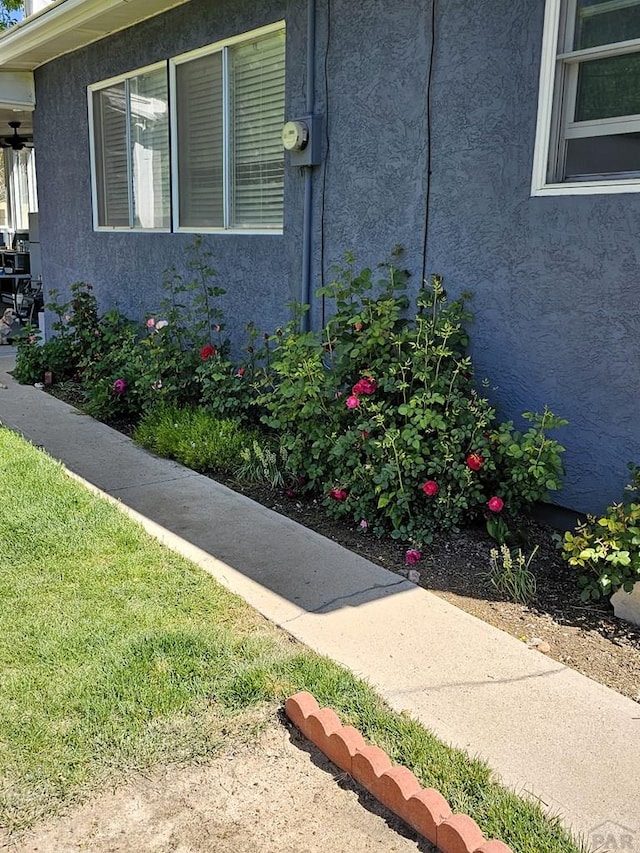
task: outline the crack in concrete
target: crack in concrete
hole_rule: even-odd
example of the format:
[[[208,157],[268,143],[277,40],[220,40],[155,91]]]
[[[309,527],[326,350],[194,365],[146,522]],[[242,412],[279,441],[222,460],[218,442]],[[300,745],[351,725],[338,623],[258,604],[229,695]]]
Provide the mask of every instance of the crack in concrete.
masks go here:
[[[377,584],[354,592],[349,594],[336,597],[320,605],[316,608],[310,610],[306,610],[294,617],[285,621],[280,624],[288,624],[295,621],[301,617],[310,614],[318,614],[340,602],[344,602],[367,593],[379,590],[389,590],[404,584],[409,584],[415,586],[404,578],[399,581],[388,584]]]
[[[106,488],[108,487],[103,487],[104,491],[112,495],[117,492],[124,492],[132,489],[169,483],[181,480],[191,479],[195,475],[195,471],[190,473],[179,476],[144,482],[137,482],[130,485]]]

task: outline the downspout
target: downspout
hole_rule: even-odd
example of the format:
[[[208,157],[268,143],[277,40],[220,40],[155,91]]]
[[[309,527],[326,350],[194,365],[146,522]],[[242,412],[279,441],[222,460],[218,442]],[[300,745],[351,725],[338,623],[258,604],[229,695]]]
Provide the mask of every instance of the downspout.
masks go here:
[[[312,180],[313,176],[312,165],[302,166],[304,170],[304,194],[302,232],[301,304],[310,306],[308,311],[303,314],[302,321],[302,331],[309,331],[311,324],[311,281],[312,259],[311,255],[313,218],[312,214],[313,188]],[[316,0],[307,0],[307,58],[306,81],[306,112],[309,117],[315,114],[315,53],[316,31]]]

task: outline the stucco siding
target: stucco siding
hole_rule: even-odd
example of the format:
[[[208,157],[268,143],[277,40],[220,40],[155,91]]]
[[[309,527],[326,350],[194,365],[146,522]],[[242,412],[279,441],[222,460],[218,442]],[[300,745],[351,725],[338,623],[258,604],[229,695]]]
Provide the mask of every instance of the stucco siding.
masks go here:
[[[441,272],[454,289],[468,287],[475,292],[472,337],[478,374],[488,376],[496,388],[490,392],[506,417],[515,418],[522,410],[541,410],[545,404],[569,419],[571,425],[556,436],[566,442],[567,481],[559,502],[575,509],[598,511],[608,502],[621,499],[628,474],[627,461],[640,462],[640,277],[640,196],[632,194],[530,198],[544,2],[442,2],[438,21],[434,89],[432,214],[428,266]]]

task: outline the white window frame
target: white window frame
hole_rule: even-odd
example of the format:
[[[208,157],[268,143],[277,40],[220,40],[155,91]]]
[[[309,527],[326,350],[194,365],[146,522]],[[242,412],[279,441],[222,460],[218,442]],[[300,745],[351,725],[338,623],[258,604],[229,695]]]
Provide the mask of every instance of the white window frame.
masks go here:
[[[156,233],[170,233],[171,227],[162,227],[146,228],[133,226],[111,226],[99,224],[97,173],[99,165],[96,161],[96,148],[93,101],[93,93],[119,83],[125,82],[148,72],[167,68],[167,61],[162,61],[141,68],[137,68],[133,71],[110,78],[88,86],[87,91],[90,160],[93,222],[94,231],[115,232]],[[129,174],[132,167],[132,158],[130,140],[130,118],[127,113],[127,159]],[[129,211],[131,215],[132,197],[131,199],[132,189],[128,181],[129,203]]]
[[[283,226],[268,228],[251,227],[245,228],[230,225],[231,217],[230,209],[231,189],[231,161],[229,139],[229,75],[228,48],[237,44],[255,40],[275,32],[286,31],[286,22],[283,20],[243,33],[169,59],[170,127],[172,190],[172,230],[177,233],[203,233],[283,236]],[[178,138],[178,129],[176,95],[176,69],[179,65],[217,52],[222,52],[223,84],[223,120],[224,124],[223,137],[223,205],[224,225],[219,227],[180,226],[179,221]]]
[[[566,105],[575,103],[577,72],[581,60],[603,58],[640,51],[640,38],[632,40],[574,51],[566,50],[568,36],[573,36],[571,31],[575,17],[576,0],[546,0],[538,101],[538,109],[531,192],[531,196],[604,194],[640,192],[640,176],[578,181],[552,182],[548,180],[549,171],[557,171],[562,142],[568,138],[640,131],[640,115],[585,122],[571,122],[566,118],[570,112]],[[624,6],[628,0],[611,0]]]

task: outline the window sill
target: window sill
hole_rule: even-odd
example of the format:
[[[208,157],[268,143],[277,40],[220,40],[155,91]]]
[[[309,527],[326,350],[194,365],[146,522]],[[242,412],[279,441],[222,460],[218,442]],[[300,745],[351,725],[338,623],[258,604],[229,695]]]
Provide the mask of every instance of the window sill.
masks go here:
[[[236,236],[240,235],[247,236],[283,236],[283,228],[277,228],[264,229],[256,228],[230,228],[182,227],[178,227],[174,233],[193,234],[202,234],[231,235]]]
[[[531,197],[574,195],[588,195],[630,193],[640,193],[640,179],[621,181],[586,181],[570,183],[547,184],[539,187],[532,187]]]
[[[121,233],[144,234],[150,234],[171,233],[170,229],[166,228],[137,228],[109,226],[94,226],[94,232],[99,233]]]

